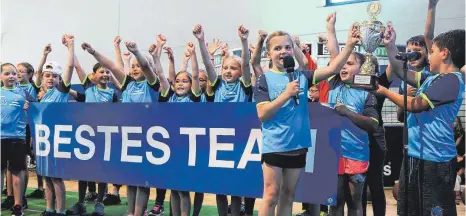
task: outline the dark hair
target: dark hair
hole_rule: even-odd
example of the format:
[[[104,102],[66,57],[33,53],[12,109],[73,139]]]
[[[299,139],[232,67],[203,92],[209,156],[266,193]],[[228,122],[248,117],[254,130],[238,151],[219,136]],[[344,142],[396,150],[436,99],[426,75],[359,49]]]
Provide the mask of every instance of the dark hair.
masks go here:
[[[417,35],[415,36],[414,36],[408,39],[406,43],[407,45],[411,44],[412,45],[423,47],[428,51],[427,49],[426,42],[424,36],[425,35]]]
[[[103,65],[99,63],[96,63],[93,67],[93,72],[96,73],[98,69],[103,68]]]
[[[455,29],[457,30],[453,30],[439,34],[438,36],[433,39],[434,43],[440,50],[445,49],[449,50],[450,56],[450,57],[454,65],[458,68],[462,68],[465,64],[465,30],[463,29]]]
[[[360,63],[360,67],[361,66],[365,63],[366,58],[365,60],[365,55],[359,52],[354,52],[351,54],[355,55],[356,60]]]
[[[268,67],[269,65],[269,69],[273,67],[273,63],[271,59],[269,60],[269,64]]]
[[[33,66],[30,63],[26,62],[22,62],[18,64],[18,66],[22,66],[26,68],[28,74],[34,74],[34,70],[35,71]],[[32,75],[29,79],[29,82],[33,82],[32,77]]]

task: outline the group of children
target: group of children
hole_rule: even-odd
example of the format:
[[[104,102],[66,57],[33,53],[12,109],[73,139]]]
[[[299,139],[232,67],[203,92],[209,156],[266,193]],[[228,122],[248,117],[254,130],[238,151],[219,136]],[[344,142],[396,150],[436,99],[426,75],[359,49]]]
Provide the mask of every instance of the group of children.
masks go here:
[[[2,86],[1,91],[2,111],[1,115],[2,177],[7,168],[12,178],[8,184],[13,186],[11,202],[12,215],[23,215],[25,204],[23,200],[26,184],[26,158],[32,142],[28,136],[27,108],[29,102],[68,102],[68,96],[72,95],[78,102],[95,103],[215,102],[257,102],[257,114],[262,123],[263,142],[261,159],[264,181],[264,191],[259,215],[291,215],[294,196],[300,173],[306,162],[306,153],[310,145],[310,126],[308,106],[308,93],[319,93],[319,101],[331,104],[334,110],[358,127],[342,124],[341,155],[339,161],[337,193],[337,205],[330,207],[330,215],[343,215],[346,203],[349,215],[364,215],[362,196],[371,166],[375,167],[375,179],[381,164],[371,160],[384,153],[385,143],[381,111],[385,97],[403,107],[403,96],[387,90],[394,74],[401,78],[402,62],[396,60],[396,33],[390,24],[382,34],[391,64],[385,73],[379,77],[379,89],[372,91],[352,88],[353,77],[361,72],[361,67],[366,60],[365,55],[352,51],[359,41],[359,28],[351,26],[345,48],[340,53],[335,32],[336,13],[332,13],[327,19],[328,38],[326,44],[332,58],[327,67],[309,69],[312,60],[297,38],[292,38],[287,32],[277,31],[269,35],[264,31],[259,31],[257,45],[248,47],[249,30],[242,25],[237,28],[243,51],[241,57],[228,55],[228,51],[220,48],[220,43],[206,44],[203,27],[197,24],[193,30],[205,69],[200,70],[194,42],[187,42],[182,69],[176,73],[172,49],[165,46],[167,41],[163,35],[158,35],[156,43],[150,45],[148,54],[142,53],[135,42],[125,42],[129,52],[122,54],[120,48],[120,37],[115,38],[116,64],[85,42],[80,47],[96,59],[93,72],[87,75],[75,54],[74,35],[63,35],[62,42],[68,50],[68,62],[64,68],[54,61],[45,62],[52,46],[47,45],[40,66],[36,72],[30,64],[21,63],[16,66],[10,63],[1,64]],[[453,187],[455,178],[456,147],[452,127],[463,99],[464,87],[464,74],[459,72],[464,66],[464,30],[454,30],[442,34],[426,42],[429,53],[429,73],[420,74],[410,70],[406,82],[418,88],[408,99],[409,156],[410,166],[401,169],[409,169],[410,176],[401,175],[401,190],[408,189],[409,197],[400,196],[398,204],[398,215],[404,215],[404,199],[409,199],[409,215],[424,215],[439,206],[445,215],[455,215]],[[47,207],[41,215],[80,215],[86,212],[83,202],[87,186],[93,183],[79,181],[79,202],[66,211],[66,190],[62,179],[45,177]],[[158,189],[154,207],[148,213],[149,188],[127,185],[128,215],[162,215],[166,189]],[[217,194],[218,215],[241,215],[244,198],[246,215],[252,215],[255,199],[232,196],[229,208],[227,195]],[[171,190],[170,211],[172,215],[191,215],[191,199],[189,191]],[[104,215],[104,200],[108,183],[99,183],[93,215]],[[295,80],[290,82],[284,62],[290,55],[298,62],[298,69],[294,73]],[[69,89],[74,69],[77,73],[86,92],[82,93]],[[214,71],[213,54],[220,49],[223,55],[220,76]],[[269,67],[260,67],[261,52],[264,42],[270,62]],[[202,205],[203,193],[195,193],[194,215],[198,215]],[[169,56],[168,78],[165,75],[161,62],[162,50]],[[119,200],[119,185],[115,185],[109,197]],[[319,209],[319,205],[309,205],[308,214],[319,214],[319,210],[312,212],[311,208]],[[411,178],[407,186],[403,182],[403,178]],[[186,68],[191,58],[191,72]],[[377,63],[373,70],[378,70]]]

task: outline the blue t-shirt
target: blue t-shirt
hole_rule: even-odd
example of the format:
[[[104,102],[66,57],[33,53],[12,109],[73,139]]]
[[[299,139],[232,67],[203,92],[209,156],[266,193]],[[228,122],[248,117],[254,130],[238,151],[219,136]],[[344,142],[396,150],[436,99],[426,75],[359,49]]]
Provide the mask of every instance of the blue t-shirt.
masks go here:
[[[452,160],[456,155],[456,145],[454,137],[454,133],[453,124],[457,116],[462,103],[465,89],[462,73],[454,72],[456,73],[442,74],[421,78],[422,84],[416,95],[421,97],[429,103],[430,109],[419,113],[408,112],[407,120],[409,140],[408,145],[408,155],[412,157],[435,162],[446,162]]]
[[[247,87],[241,77],[236,83],[228,83],[219,76],[218,76],[214,83],[211,83],[213,94],[211,95],[207,95],[207,101],[212,102],[249,102],[252,94],[252,86],[250,83]]]
[[[26,92],[32,100],[37,101],[37,95],[40,89],[41,88],[37,87],[34,83],[29,83],[27,84],[18,84],[18,86]]]
[[[11,89],[9,89],[2,87],[0,92],[1,108],[1,129],[1,139],[25,139],[26,133],[26,129],[24,105],[26,102],[26,92],[22,89],[16,86]]]
[[[374,121],[378,122],[379,116],[376,109],[377,103],[377,99],[373,94],[361,89],[351,88],[342,82],[338,75],[329,82],[330,90],[328,100],[328,104],[336,104],[338,103],[343,104],[352,112],[369,117]],[[342,153],[342,157],[360,161],[369,161],[369,137],[366,131],[353,125],[342,125],[341,139]]]
[[[126,77],[122,84],[122,88],[121,91],[123,92],[122,97],[122,103],[137,103],[158,102],[158,93],[160,86],[160,84],[157,79],[151,84],[145,80],[141,81],[137,81],[128,75]]]
[[[416,79],[418,82],[418,86],[415,86],[415,88],[419,88],[420,86],[420,76],[428,76],[433,75],[428,69],[426,66],[423,70],[416,73]],[[399,94],[404,94],[404,82],[402,79],[400,85],[399,90]],[[412,86],[408,84],[407,87],[414,87]]]
[[[118,102],[118,97],[116,93],[115,89],[108,87],[105,89],[101,89],[97,87],[98,86],[94,84],[86,77],[83,83],[83,87],[85,90],[85,102],[97,103],[106,102]]]
[[[202,102],[202,94],[200,93],[197,95],[192,92],[192,90],[189,91],[187,95],[181,97],[176,94],[171,87],[170,87],[166,93],[161,92],[159,98],[159,102]]]
[[[269,120],[262,122],[262,133],[263,141],[262,154],[266,153],[285,152],[301,149],[306,149],[311,147],[311,142],[310,125],[308,109],[307,94],[308,85],[313,81],[314,71],[303,71],[299,70],[293,73],[299,80],[300,91],[299,96],[299,105],[296,104],[293,98],[287,101],[273,117]],[[261,75],[257,80],[254,94],[257,105],[271,102],[284,92],[289,81],[287,73],[270,70]]]
[[[47,103],[48,102],[68,102],[69,95],[68,94],[70,90],[70,85],[66,86],[62,79],[56,87],[54,87],[51,89],[47,90],[47,91],[43,96],[40,101],[41,102]]]

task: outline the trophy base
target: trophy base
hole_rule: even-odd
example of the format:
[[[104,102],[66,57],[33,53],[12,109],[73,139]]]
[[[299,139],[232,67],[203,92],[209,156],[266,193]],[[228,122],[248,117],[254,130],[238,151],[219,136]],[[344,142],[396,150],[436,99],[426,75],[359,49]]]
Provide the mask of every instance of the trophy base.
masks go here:
[[[364,89],[362,90],[372,91],[378,89],[378,81],[377,76],[373,75],[365,75],[357,74],[359,75],[355,75],[353,80],[353,84],[350,84],[350,87],[353,88]]]

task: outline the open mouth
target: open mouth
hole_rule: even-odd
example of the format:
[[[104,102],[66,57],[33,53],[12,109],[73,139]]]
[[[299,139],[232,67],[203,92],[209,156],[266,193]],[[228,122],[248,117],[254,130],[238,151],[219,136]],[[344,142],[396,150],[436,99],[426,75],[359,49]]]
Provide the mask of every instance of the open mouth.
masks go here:
[[[347,71],[343,71],[339,74],[342,76],[345,76],[349,74]]]
[[[231,79],[232,77],[232,75],[230,74],[225,74],[225,78],[227,79]]]

